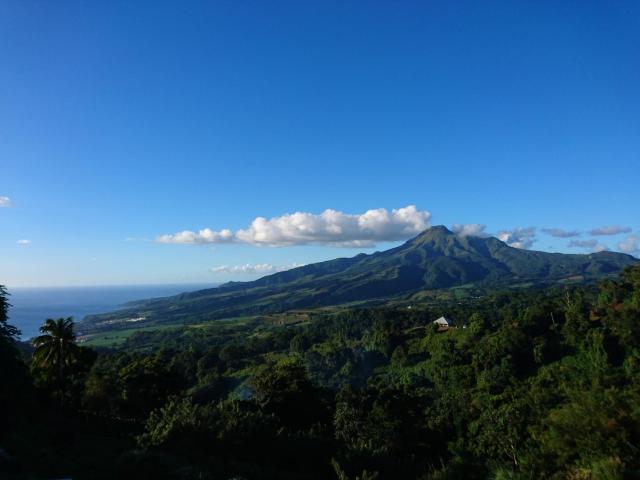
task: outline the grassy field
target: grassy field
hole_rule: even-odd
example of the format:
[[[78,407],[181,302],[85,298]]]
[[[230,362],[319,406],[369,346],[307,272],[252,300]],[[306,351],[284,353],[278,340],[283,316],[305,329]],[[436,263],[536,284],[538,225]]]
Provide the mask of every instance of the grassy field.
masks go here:
[[[201,323],[187,324],[182,323],[178,324],[154,325],[106,331],[88,335],[85,339],[80,339],[82,345],[93,347],[115,347],[120,346],[129,338],[135,334],[142,332],[147,332],[175,330],[176,335],[182,335],[191,331],[195,331],[204,329],[221,333],[233,329],[243,326],[259,317],[251,316],[234,318],[215,320]]]
[[[115,347],[121,345],[129,337],[138,332],[163,330],[172,329],[181,330],[183,327],[173,325],[157,326],[140,327],[122,330],[116,330],[98,333],[87,336],[86,340],[81,340],[82,345],[90,347]]]

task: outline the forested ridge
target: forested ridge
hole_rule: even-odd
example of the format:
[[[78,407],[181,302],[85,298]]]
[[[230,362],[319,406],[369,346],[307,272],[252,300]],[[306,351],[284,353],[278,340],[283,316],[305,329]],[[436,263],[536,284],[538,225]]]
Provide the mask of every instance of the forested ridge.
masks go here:
[[[19,343],[10,321],[9,296],[3,288],[0,295],[0,476],[10,479],[71,477],[75,479],[147,478],[160,479],[538,479],[640,479],[640,265],[627,268],[617,279],[603,281],[597,286],[562,286],[493,292],[480,298],[398,307],[355,308],[309,315],[302,321],[281,324],[258,317],[136,333],[116,348],[88,347],[78,342],[70,319],[43,319],[42,334],[30,345]],[[442,314],[455,321],[455,327],[440,332],[431,322]]]

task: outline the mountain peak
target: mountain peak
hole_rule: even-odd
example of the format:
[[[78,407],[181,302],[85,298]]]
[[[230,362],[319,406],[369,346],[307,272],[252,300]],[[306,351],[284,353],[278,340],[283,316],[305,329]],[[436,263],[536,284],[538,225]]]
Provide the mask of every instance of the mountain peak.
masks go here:
[[[612,275],[639,261],[630,256],[612,252],[587,255],[550,253],[512,248],[497,239],[457,235],[444,226],[440,225],[429,228],[404,244],[388,250],[369,255],[363,254],[350,258],[335,259],[269,275],[251,282],[239,282],[163,300],[138,303],[129,311],[94,316],[91,321],[102,322],[127,315],[131,317],[143,316],[156,321],[182,321],[187,311],[192,319],[201,320],[270,313],[279,313],[287,310],[381,301],[394,298],[408,298],[421,292],[461,286],[473,286],[477,288],[503,288],[508,286],[563,283],[569,280],[591,281]]]
[[[420,233],[408,241],[407,244],[420,245],[420,244],[443,241],[448,238],[454,235],[453,232],[443,225],[437,225],[429,228]]]
[[[445,235],[451,235],[454,233],[445,226],[443,225],[436,225],[426,229],[417,235],[414,239],[427,238],[437,237]]]
[[[440,233],[453,234],[453,232],[443,225],[436,225],[434,226],[433,226],[429,229],[426,230],[422,233],[430,232],[428,231],[436,232]]]

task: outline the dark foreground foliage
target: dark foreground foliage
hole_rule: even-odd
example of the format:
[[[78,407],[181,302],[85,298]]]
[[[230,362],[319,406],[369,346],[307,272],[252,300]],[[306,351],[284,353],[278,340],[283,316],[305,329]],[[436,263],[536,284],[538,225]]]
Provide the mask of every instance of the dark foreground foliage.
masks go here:
[[[16,350],[15,331],[7,322],[5,291],[0,296],[0,370],[2,385],[0,396],[0,477],[5,478],[48,478],[66,476],[75,478],[232,479],[537,479],[613,479],[640,478],[640,267],[628,268],[617,281],[604,281],[597,290],[572,288],[498,293],[466,303],[427,308],[351,310],[297,325],[262,328],[259,321],[242,323],[235,329],[213,335],[205,327],[188,335],[175,329],[135,335],[121,349],[95,352],[87,348],[68,348],[48,363],[43,352],[25,361]],[[455,318],[458,327],[438,332],[430,322],[442,313]]]

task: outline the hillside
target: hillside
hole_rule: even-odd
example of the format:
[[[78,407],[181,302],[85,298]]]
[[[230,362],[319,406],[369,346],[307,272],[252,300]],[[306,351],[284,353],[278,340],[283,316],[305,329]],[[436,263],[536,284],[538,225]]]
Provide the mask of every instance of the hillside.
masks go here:
[[[631,256],[612,252],[603,252],[588,254],[561,254],[519,249],[510,247],[496,238],[462,237],[453,233],[443,226],[437,226],[427,230],[398,247],[369,255],[361,254],[351,258],[343,258],[312,264],[267,276],[251,282],[231,282],[218,287],[165,298],[145,300],[132,303],[125,310],[89,317],[83,327],[87,330],[104,326],[112,328],[128,319],[145,317],[143,323],[197,321],[251,314],[276,313],[292,309],[320,307],[404,297],[418,292],[444,289],[465,285],[489,288],[496,288],[522,284],[547,284],[570,280],[589,281],[615,274],[638,260]]]

